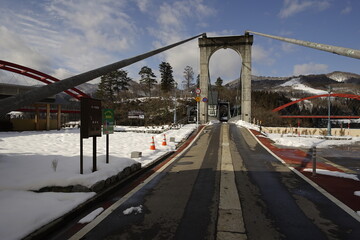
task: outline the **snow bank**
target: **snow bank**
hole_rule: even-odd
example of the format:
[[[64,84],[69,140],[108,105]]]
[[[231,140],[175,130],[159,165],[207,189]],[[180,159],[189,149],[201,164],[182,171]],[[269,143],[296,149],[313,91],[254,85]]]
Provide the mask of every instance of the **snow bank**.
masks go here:
[[[332,146],[336,146],[354,144],[360,141],[360,137],[354,137],[350,139],[345,138],[341,140],[323,139],[319,136],[311,136],[313,137],[305,136],[300,136],[277,134],[267,134],[268,137],[275,142],[275,144],[282,146],[296,147],[309,148],[315,146],[318,148],[327,148]]]
[[[9,240],[16,239],[20,239],[24,237],[45,224],[52,221],[73,209],[81,203],[94,196],[96,193],[37,193],[26,191],[20,191],[4,190],[0,192],[0,239],[5,239]]]
[[[342,172],[332,171],[321,169],[316,169],[316,174],[318,174],[330,176],[345,178],[354,180],[359,181],[360,181],[356,174],[350,174]],[[313,170],[309,168],[306,168],[302,170],[306,172],[312,172]]]
[[[41,132],[4,132],[0,133],[1,148],[0,149],[0,159],[1,163],[0,174],[0,190],[38,190],[44,187],[51,186],[59,186],[82,185],[88,187],[101,180],[104,180],[120,172],[126,167],[138,162],[145,165],[161,156],[167,152],[175,150],[176,144],[189,135],[195,129],[196,124],[186,125],[178,130],[170,130],[165,132],[167,140],[167,146],[161,146],[164,135],[160,134],[121,132],[116,132],[109,137],[110,164],[106,164],[106,142],[105,137],[101,137],[97,138],[97,165],[98,171],[92,173],[92,147],[93,141],[91,138],[83,140],[84,146],[84,175],[80,174],[80,140],[79,129]],[[132,151],[138,151],[142,152],[142,157],[137,159],[130,159]],[[156,151],[148,149],[153,135],[155,139]],[[169,137],[174,137],[176,142],[169,142]],[[57,169],[53,168],[53,161],[57,161]]]

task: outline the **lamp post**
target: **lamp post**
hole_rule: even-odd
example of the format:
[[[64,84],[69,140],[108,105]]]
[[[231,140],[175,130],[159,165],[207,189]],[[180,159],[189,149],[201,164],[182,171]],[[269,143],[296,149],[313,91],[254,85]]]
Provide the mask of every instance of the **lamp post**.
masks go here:
[[[177,88],[178,85],[176,81],[174,84],[175,91],[175,95],[174,110],[174,121],[173,119],[174,125],[177,123],[177,116],[176,112],[177,106],[177,95],[176,93],[177,91],[176,92]]]
[[[328,118],[327,133],[328,136],[331,136],[331,123],[330,118],[331,112],[330,107],[331,109],[330,95],[332,90],[331,86],[329,86],[328,91]]]

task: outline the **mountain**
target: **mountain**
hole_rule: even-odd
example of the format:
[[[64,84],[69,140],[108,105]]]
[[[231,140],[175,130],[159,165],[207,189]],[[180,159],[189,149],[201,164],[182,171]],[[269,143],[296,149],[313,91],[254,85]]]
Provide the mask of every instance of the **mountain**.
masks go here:
[[[288,77],[276,77],[256,76],[252,76],[252,91],[268,91],[283,92],[287,95],[293,95],[296,93],[308,95],[315,95],[324,94],[328,92],[328,87],[331,86],[334,92],[356,94],[358,94],[360,90],[360,75],[344,72],[340,72],[339,71],[326,74],[318,74],[304,75]],[[231,88],[237,88],[239,85],[239,79],[229,82],[224,86]]]
[[[325,75],[329,78],[339,82],[346,82],[350,80],[350,81],[354,81],[354,79],[360,80],[360,75],[352,73],[336,71],[333,72]]]

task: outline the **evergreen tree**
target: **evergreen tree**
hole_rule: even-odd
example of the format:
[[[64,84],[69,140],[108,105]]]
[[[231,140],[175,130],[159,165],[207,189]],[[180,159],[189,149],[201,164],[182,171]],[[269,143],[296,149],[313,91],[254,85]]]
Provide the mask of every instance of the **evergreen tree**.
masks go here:
[[[218,77],[215,83],[215,84],[218,90],[219,89],[222,87],[223,81],[221,78],[222,77]]]
[[[118,96],[121,91],[127,91],[128,89],[129,83],[132,79],[127,76],[127,72],[123,70],[118,70],[111,72],[102,76],[101,79],[96,95],[101,99],[108,102],[114,102],[116,97]]]
[[[184,86],[185,89],[187,89],[191,88],[194,84],[194,72],[192,67],[188,66],[186,66],[183,73],[184,79],[182,82]]]
[[[174,81],[175,83],[173,76],[173,71],[171,65],[167,62],[162,62],[159,66],[159,70],[161,74],[161,81],[160,86],[161,84],[161,90],[165,92],[168,92],[172,90],[174,86]]]
[[[155,78],[156,77],[154,73],[153,74],[152,69],[146,66],[143,66],[139,72],[140,77],[141,75],[140,84],[145,86],[148,93],[149,97],[151,97],[151,90],[153,87],[157,82]]]

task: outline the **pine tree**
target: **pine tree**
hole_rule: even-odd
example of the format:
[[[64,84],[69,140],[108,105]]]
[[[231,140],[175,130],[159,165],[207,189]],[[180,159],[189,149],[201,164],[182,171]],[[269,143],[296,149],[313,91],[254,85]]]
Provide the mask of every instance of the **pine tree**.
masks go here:
[[[121,91],[127,91],[128,89],[129,83],[132,79],[127,76],[128,73],[124,70],[117,70],[106,74],[101,77],[101,81],[98,87],[97,94],[96,92],[97,97],[98,97],[104,101],[110,102],[114,102],[116,97],[118,96]]]
[[[165,92],[168,92],[172,90],[174,86],[174,81],[175,83],[173,76],[173,71],[171,65],[167,62],[162,62],[159,66],[159,70],[161,74],[161,81],[160,86],[161,84],[161,90]]]
[[[152,69],[146,66],[143,66],[139,72],[140,77],[141,75],[140,84],[145,86],[148,93],[149,97],[151,97],[151,90],[153,87],[157,82],[155,78],[156,77],[154,73],[153,74]]]

